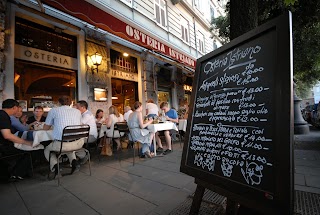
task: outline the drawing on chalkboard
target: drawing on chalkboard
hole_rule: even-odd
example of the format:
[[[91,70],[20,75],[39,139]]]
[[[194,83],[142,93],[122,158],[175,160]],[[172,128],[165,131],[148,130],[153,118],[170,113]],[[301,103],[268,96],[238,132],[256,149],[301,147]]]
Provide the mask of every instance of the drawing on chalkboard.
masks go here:
[[[263,167],[263,165],[259,165],[254,162],[248,163],[246,160],[246,170],[243,170],[243,168],[241,168],[241,171],[244,178],[248,184],[255,185],[259,185],[261,182],[261,178],[263,177],[262,173]]]
[[[223,159],[222,161],[221,168],[224,176],[229,177],[231,176],[233,169],[233,165],[229,164],[226,160],[227,159]]]

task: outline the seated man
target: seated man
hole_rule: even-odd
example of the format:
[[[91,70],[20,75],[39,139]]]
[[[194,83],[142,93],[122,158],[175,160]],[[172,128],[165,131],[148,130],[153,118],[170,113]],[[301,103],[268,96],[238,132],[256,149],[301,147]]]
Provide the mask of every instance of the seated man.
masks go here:
[[[164,111],[165,113],[165,117],[167,121],[172,121],[170,122],[178,123],[179,122],[178,115],[176,111],[177,110],[171,109],[169,107],[168,102],[162,102],[160,105],[160,109]],[[167,145],[167,149],[163,152],[163,154],[167,154],[171,152],[172,151],[171,144],[171,139],[170,132],[169,130],[165,130],[164,133]],[[162,152],[163,150],[163,149],[160,137],[159,136],[157,131],[156,135],[156,139],[158,146],[158,147],[157,151]]]
[[[123,116],[125,122],[126,121],[127,123],[129,116],[133,111],[132,111],[130,106],[125,106],[124,108],[124,112],[125,112]]]
[[[44,150],[44,155],[49,162],[50,151],[59,151],[61,147],[61,141],[63,130],[66,126],[75,125],[81,125],[81,112],[77,109],[70,107],[71,103],[71,98],[68,96],[63,96],[58,100],[61,106],[56,108],[52,108],[48,113],[43,130],[49,130],[53,126],[53,140]],[[62,150],[68,151],[71,150],[77,150],[83,147],[84,142],[83,138],[75,141],[64,144]],[[50,169],[54,174],[53,178],[55,178],[58,172],[57,163],[57,158],[55,154],[51,152],[50,165]],[[72,152],[67,154],[67,155],[72,166],[71,175],[75,171],[78,165],[76,158],[75,153]]]
[[[86,124],[90,126],[89,137],[88,142],[91,143],[95,142],[97,139],[98,134],[97,131],[97,126],[94,115],[88,110],[88,104],[86,101],[82,100],[79,100],[76,105],[77,109],[81,112],[82,117],[81,118],[81,124]],[[76,154],[80,159],[80,164],[85,164],[88,159],[88,157],[86,157],[86,153],[84,151],[80,151]]]
[[[15,134],[20,137],[22,136],[23,132],[27,131],[29,132],[27,134],[27,140],[33,141],[33,131],[28,131],[29,129],[29,127],[28,125],[24,125],[20,120],[20,118],[22,115],[22,107],[20,107],[19,105],[18,110],[14,115],[10,116],[11,124],[11,131],[14,135]]]
[[[43,116],[44,112],[44,110],[42,106],[36,106],[33,113],[34,115],[29,117],[26,123],[30,126],[32,130],[37,130],[36,127],[38,125],[45,122],[46,118],[46,117]]]
[[[7,156],[19,154],[23,153],[23,151],[15,148],[13,143],[17,143],[32,146],[32,142],[23,139],[11,133],[11,122],[10,117],[16,114],[19,110],[19,104],[16,100],[12,99],[5,99],[2,104],[2,110],[0,110],[0,152],[1,156]],[[31,168],[31,161],[29,156],[26,154],[20,157],[17,156],[17,160],[10,169],[9,172],[12,178],[22,179],[30,174]],[[2,159],[0,162],[4,162]],[[4,164],[7,166],[9,164]]]
[[[23,107],[19,106],[17,112],[13,115],[10,116],[11,124],[11,129],[12,133],[16,133],[17,131],[21,131],[21,132],[29,130],[29,126],[28,125],[24,125],[20,120],[20,116],[21,117],[23,113],[22,112],[22,108]]]

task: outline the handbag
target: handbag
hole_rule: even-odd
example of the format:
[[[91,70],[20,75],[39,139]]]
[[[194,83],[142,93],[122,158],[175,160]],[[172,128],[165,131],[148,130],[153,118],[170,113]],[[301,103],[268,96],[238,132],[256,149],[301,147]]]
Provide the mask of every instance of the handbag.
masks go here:
[[[100,155],[101,153],[101,155],[112,156],[112,151],[110,143],[110,138],[107,138],[105,134],[100,140],[100,141],[99,145],[102,146],[101,151]]]

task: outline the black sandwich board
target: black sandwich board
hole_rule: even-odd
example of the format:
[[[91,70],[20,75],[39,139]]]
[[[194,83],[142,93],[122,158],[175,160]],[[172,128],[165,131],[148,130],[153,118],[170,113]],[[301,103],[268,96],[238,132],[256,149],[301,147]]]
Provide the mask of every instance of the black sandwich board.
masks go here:
[[[232,201],[256,210],[263,214],[292,214],[293,210],[293,86],[292,51],[291,13],[287,12],[279,17],[264,24],[210,53],[198,59],[194,80],[187,128],[180,169],[184,173],[194,177],[197,184],[197,188],[192,208],[193,212],[198,211],[205,187],[225,196]]]

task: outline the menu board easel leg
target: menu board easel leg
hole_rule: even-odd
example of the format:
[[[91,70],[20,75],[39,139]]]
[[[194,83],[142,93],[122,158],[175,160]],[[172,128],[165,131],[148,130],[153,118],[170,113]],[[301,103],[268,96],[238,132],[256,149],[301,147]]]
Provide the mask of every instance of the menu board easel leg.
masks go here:
[[[202,200],[203,194],[204,196],[205,187],[200,184],[196,182],[197,183],[197,187],[195,192],[195,196],[194,194],[192,205],[190,210],[189,215],[194,215],[198,214]]]

